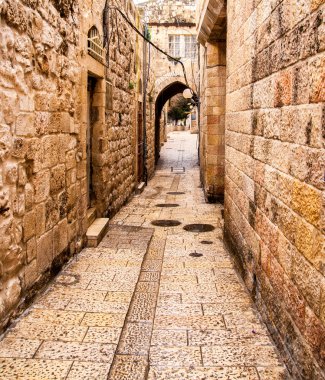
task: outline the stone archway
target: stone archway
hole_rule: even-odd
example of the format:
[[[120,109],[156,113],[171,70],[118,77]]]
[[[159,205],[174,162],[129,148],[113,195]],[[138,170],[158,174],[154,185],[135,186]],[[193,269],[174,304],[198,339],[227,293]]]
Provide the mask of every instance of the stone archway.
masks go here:
[[[164,80],[160,82],[156,88],[155,105],[155,164],[158,160],[160,155],[160,148],[161,144],[160,137],[160,121],[163,108],[167,101],[174,96],[178,94],[183,92],[187,88],[189,88],[182,76],[175,76],[173,77],[168,77]]]

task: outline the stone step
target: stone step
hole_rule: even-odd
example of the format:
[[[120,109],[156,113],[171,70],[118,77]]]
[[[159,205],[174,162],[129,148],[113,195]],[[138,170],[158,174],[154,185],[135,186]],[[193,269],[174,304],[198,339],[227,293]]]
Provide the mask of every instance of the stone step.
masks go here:
[[[88,227],[90,227],[95,220],[96,218],[96,208],[89,208],[87,211],[87,217],[88,223]]]
[[[145,182],[141,182],[138,186],[136,192],[138,194],[142,193],[145,187]]]
[[[87,247],[94,248],[98,245],[105,235],[108,229],[109,223],[109,218],[97,218],[90,226],[87,231],[86,235],[87,239]]]

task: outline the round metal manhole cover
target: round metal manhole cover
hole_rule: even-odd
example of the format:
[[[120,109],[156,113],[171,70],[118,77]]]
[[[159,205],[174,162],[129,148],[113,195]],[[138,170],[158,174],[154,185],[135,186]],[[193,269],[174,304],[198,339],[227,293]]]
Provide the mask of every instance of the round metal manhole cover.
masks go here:
[[[212,225],[208,224],[189,224],[185,226],[184,225],[183,229],[190,232],[198,232],[196,233],[208,232],[212,231],[216,228]]]
[[[167,203],[165,204],[157,204],[154,206],[159,207],[169,208],[172,207],[170,208],[175,207],[179,207],[179,204]]]
[[[189,254],[189,256],[194,257],[201,257],[204,255],[202,253],[194,252],[193,252]]]
[[[152,225],[162,227],[173,227],[178,226],[182,223],[176,220],[155,220],[151,222]]]
[[[174,191],[176,192],[173,191],[171,192],[167,192],[167,194],[172,195],[182,195],[186,193],[184,192],[180,192]]]
[[[213,242],[209,240],[203,240],[199,243],[207,245],[213,244]]]

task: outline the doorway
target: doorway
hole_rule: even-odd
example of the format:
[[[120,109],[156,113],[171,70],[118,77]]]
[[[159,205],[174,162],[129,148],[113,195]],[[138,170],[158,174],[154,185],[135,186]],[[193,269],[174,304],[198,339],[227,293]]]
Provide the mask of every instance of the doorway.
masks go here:
[[[87,170],[87,206],[88,208],[92,207],[91,202],[93,198],[93,183],[92,179],[93,175],[92,150],[93,128],[94,118],[93,105],[92,107],[93,102],[96,84],[96,78],[88,76],[87,87],[87,119],[86,142],[86,150],[87,164],[86,162]]]
[[[137,126],[137,177],[138,183],[142,182],[144,173],[143,171],[144,167],[144,146],[143,125],[143,119],[142,102],[138,102]]]

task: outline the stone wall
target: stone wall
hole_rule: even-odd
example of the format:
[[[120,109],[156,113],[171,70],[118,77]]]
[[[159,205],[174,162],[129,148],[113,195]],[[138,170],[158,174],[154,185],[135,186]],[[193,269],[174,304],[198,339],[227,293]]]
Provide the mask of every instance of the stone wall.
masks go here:
[[[84,236],[88,226],[87,210],[90,206],[95,208],[98,216],[113,215],[133,192],[136,184],[136,174],[137,104],[142,95],[137,79],[142,75],[142,39],[135,43],[135,32],[118,16],[118,31],[111,12],[107,20],[109,49],[102,62],[89,55],[87,51],[88,31],[94,24],[103,37],[103,18],[104,0],[88,1],[69,0],[63,1],[39,1],[7,0],[0,3],[0,58],[0,253],[0,330],[6,325],[19,306],[27,303],[38,287],[46,281],[53,271],[84,245]],[[139,22],[134,5],[128,1],[119,6],[133,22]],[[90,141],[91,150],[87,149],[87,129],[90,125],[92,130]],[[91,175],[87,170],[87,159],[91,156]],[[90,86],[91,97],[86,93]]]
[[[169,0],[158,1],[156,0],[150,0],[138,5],[138,7],[141,11],[145,13],[146,21],[150,23],[160,24],[162,26],[165,24],[178,24],[180,25],[186,23],[195,24],[195,1],[191,0],[177,0],[179,1]]]
[[[324,225],[324,106],[325,56],[324,21],[325,7],[322,1],[248,1],[228,0],[227,5],[227,106],[226,129],[225,235],[235,252],[245,280],[276,342],[283,352],[294,379],[325,379],[325,284]]]
[[[96,207],[98,215],[112,216],[126,201],[134,190],[137,183],[135,162],[136,152],[138,101],[141,97],[138,78],[142,76],[142,40],[136,39],[136,34],[115,9],[108,10],[107,23],[107,41],[104,37],[104,45],[109,43],[105,59],[105,65],[99,63],[92,57],[87,54],[87,32],[94,24],[103,36],[102,14],[106,2],[98,0],[94,5],[92,1],[84,1],[80,4],[82,19],[82,44],[84,51],[81,58],[81,77],[80,86],[81,112],[84,133],[87,130],[88,119],[87,112],[87,80],[91,75],[95,80],[95,91],[92,101],[91,119],[92,139],[92,174],[93,192],[91,196],[91,206]],[[135,9],[133,4],[127,1],[126,3],[115,3],[129,18],[132,22],[136,24]],[[86,168],[87,155],[84,154],[83,168]],[[111,106],[107,107],[107,97],[111,97]],[[86,148],[86,132],[82,136]],[[92,6],[93,12],[88,11]]]
[[[201,131],[200,136],[200,164],[201,180],[203,187],[205,198],[208,202],[222,201],[224,192],[224,169],[225,145],[224,141],[225,131],[225,106],[226,84],[226,48],[225,41],[207,43],[205,47],[200,47],[201,61],[201,114],[200,127]]]
[[[67,251],[73,253],[85,232],[85,175],[81,167],[82,147],[78,138],[79,126],[76,97],[79,71],[77,57],[79,14],[77,2],[48,2],[41,8],[36,7],[34,2],[24,2],[16,0],[10,0],[1,3],[0,37],[1,41],[0,92],[1,103],[0,124],[0,329],[7,323],[10,313],[27,294],[27,292],[54,263],[59,260],[58,254]]]

